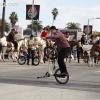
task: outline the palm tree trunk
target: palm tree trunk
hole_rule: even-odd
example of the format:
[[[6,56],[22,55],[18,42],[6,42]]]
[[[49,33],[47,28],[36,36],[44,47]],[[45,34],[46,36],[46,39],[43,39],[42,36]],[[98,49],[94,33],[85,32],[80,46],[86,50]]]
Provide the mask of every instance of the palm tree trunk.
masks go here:
[[[53,27],[54,22],[54,18],[52,24]]]

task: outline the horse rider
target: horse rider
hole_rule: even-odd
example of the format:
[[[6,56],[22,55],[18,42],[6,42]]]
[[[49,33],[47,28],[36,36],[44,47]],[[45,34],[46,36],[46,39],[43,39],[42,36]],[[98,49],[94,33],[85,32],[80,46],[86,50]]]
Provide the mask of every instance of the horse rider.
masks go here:
[[[71,41],[71,39],[70,32],[68,30],[65,35],[67,41]]]
[[[89,40],[86,42],[89,43],[90,45],[95,43],[95,39],[93,35],[91,35]]]
[[[9,42],[12,42],[14,44],[15,50],[13,51],[18,51],[18,47],[17,38],[16,34],[18,34],[17,30],[16,32],[15,29],[12,29],[7,38],[8,43]]]
[[[44,37],[48,37],[49,35],[48,29],[45,27],[44,27],[43,31],[44,30],[41,34],[40,36],[41,38]]]
[[[84,45],[86,44],[86,37],[85,36],[87,35],[83,34],[82,35],[81,40],[81,44]]]
[[[43,38],[44,37],[45,38],[49,36],[49,33],[47,28],[45,26],[44,29],[42,30],[45,30],[41,33],[40,37]],[[48,39],[45,40],[46,42],[47,47],[49,42],[50,44],[50,40]]]
[[[55,44],[57,45],[58,51],[58,64],[61,69],[61,74],[59,75],[68,75],[68,73],[65,62],[64,63],[64,59],[69,52],[70,50],[70,46],[68,42],[67,42],[65,37],[62,32],[58,31],[60,30],[57,30],[55,26],[51,26],[50,29],[50,30],[53,35],[51,36],[45,37],[42,39],[47,39],[45,38],[50,39],[55,39]]]
[[[29,61],[31,56],[32,56],[32,65],[34,65],[34,58],[36,45],[37,45],[35,41],[34,40],[34,36],[32,35],[30,35],[30,37],[28,41],[28,54],[27,61],[27,65],[29,65]]]

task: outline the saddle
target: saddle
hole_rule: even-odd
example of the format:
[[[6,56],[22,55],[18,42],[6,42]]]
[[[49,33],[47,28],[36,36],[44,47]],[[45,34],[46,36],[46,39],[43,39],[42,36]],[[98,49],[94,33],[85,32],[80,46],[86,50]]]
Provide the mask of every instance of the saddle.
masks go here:
[[[7,42],[7,48],[6,53],[7,53],[11,52],[13,45],[13,43],[9,42]]]
[[[11,42],[7,42],[7,46],[8,48],[12,47],[12,43]]]

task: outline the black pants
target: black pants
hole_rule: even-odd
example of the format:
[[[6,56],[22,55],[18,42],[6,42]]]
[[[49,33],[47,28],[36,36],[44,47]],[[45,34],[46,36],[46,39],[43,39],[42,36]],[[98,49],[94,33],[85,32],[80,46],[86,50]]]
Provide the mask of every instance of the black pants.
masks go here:
[[[34,50],[31,50],[29,47],[28,50],[27,63],[29,64],[30,57],[32,57],[32,66],[34,63]]]
[[[61,67],[61,73],[64,73],[62,72],[67,73],[68,73],[67,70],[66,65],[64,61],[64,59],[69,52],[70,50],[70,48],[69,47],[61,49],[58,53],[58,64],[60,69]]]
[[[15,49],[19,48],[18,47],[18,43],[15,41],[11,42],[14,44]]]

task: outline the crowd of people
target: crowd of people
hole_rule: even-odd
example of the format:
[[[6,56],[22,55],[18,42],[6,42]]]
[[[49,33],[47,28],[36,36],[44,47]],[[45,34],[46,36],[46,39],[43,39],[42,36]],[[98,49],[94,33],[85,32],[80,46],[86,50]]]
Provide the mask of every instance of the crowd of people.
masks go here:
[[[89,36],[91,37],[87,39],[87,35],[85,34],[83,34],[81,38],[81,44],[83,45],[88,44],[92,45],[90,44],[94,44],[99,45],[100,43],[100,37],[97,33],[94,37],[94,35]]]

